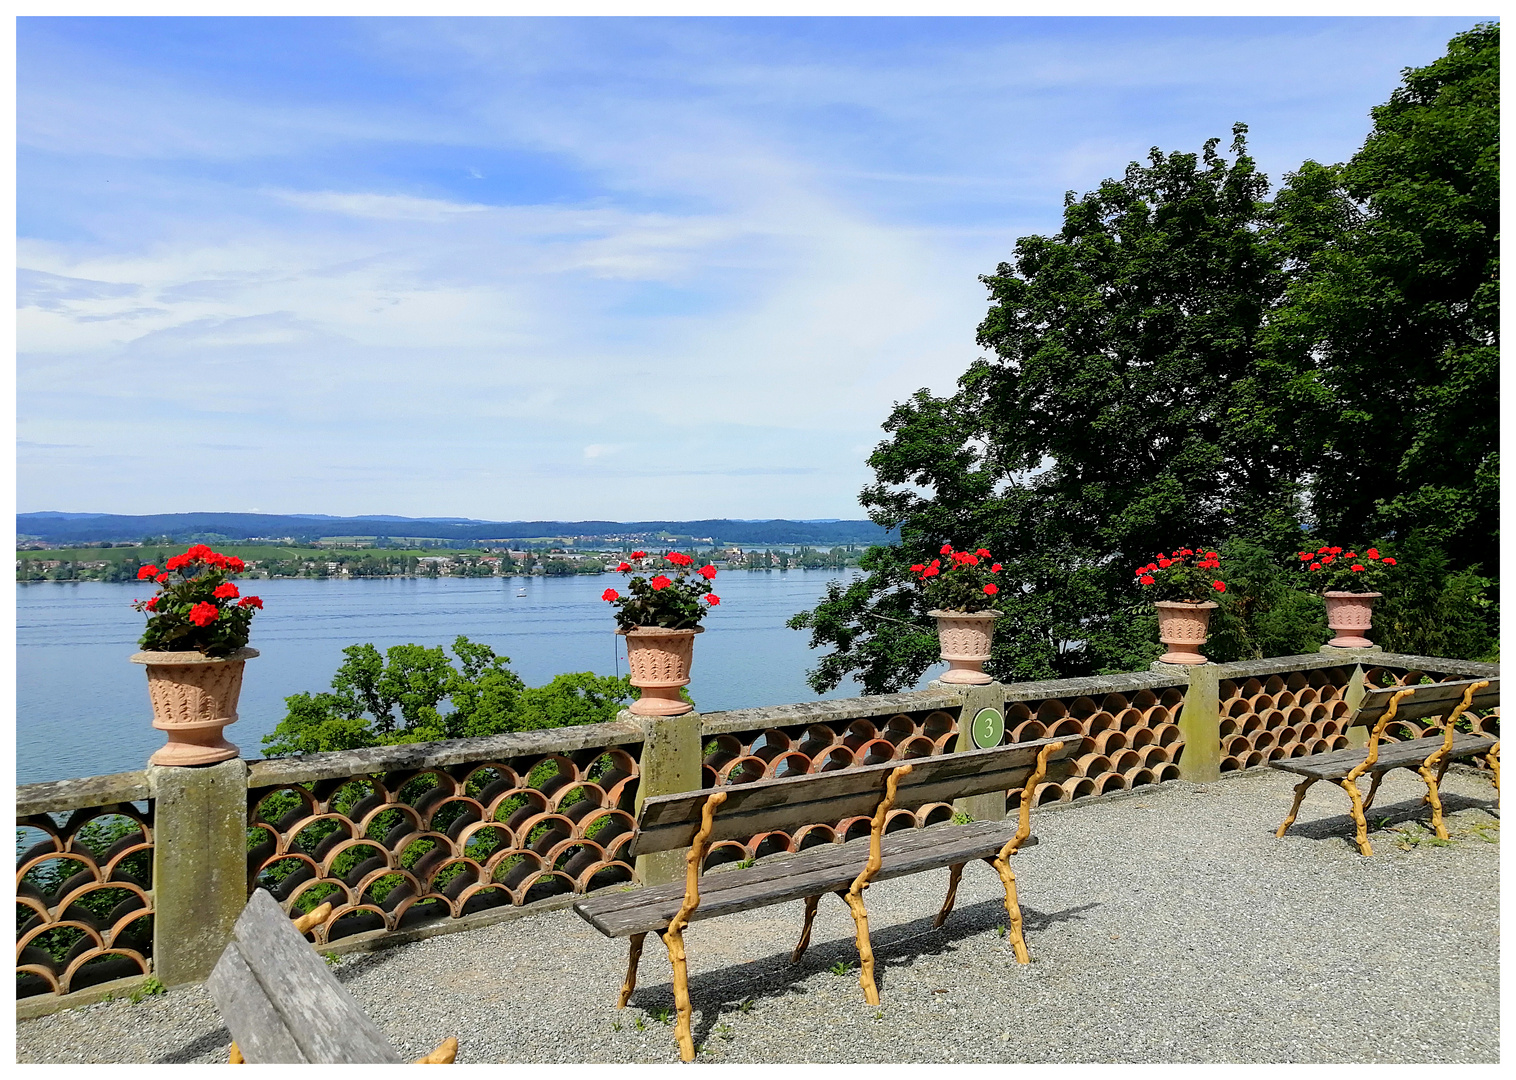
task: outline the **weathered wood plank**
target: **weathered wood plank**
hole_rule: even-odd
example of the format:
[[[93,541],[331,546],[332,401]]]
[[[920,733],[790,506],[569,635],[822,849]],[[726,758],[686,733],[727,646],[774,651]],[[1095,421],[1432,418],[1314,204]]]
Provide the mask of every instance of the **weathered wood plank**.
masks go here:
[[[270,1000],[241,953],[234,940],[228,944],[205,985],[245,1061],[256,1063],[281,1063],[304,1064],[309,1062],[280,1012]]]
[[[690,921],[698,921],[847,888],[868,860],[869,842],[865,837],[842,845],[824,845],[801,853],[770,857],[745,870],[708,875],[701,879],[701,903]],[[1004,821],[900,831],[885,837],[881,845],[883,860],[875,882],[992,856],[1016,833],[1016,823]],[[574,904],[575,911],[607,936],[617,937],[664,928],[680,908],[684,895],[682,883],[587,899]],[[1029,837],[1022,847],[1035,846],[1036,837]]]
[[[1270,762],[1271,767],[1301,775],[1325,779],[1336,779],[1345,776],[1366,759],[1366,749],[1359,747],[1301,758]],[[1370,772],[1380,772],[1395,768],[1414,767],[1426,759],[1444,741],[1441,735],[1401,742],[1381,744],[1377,760]],[[1497,741],[1494,737],[1456,734],[1449,757],[1455,759],[1488,752]]]
[[[387,1038],[335,978],[310,944],[299,934],[268,892],[259,888],[253,894],[234,928],[235,943],[250,972],[289,1030],[305,1059],[313,1063],[399,1063],[401,1058]]]
[[[728,797],[714,826],[711,841],[749,836],[762,832],[874,812],[890,774],[906,762],[894,761],[877,765],[722,787]],[[1072,757],[1078,746],[1077,738],[1039,740],[1008,746],[914,759],[911,773],[899,784],[895,806],[906,809],[997,790],[1006,791],[1025,783],[1040,748],[1055,741],[1065,745],[1049,759],[1056,762]],[[650,798],[643,804],[633,848],[638,855],[687,846],[699,825],[700,811],[711,790]]]
[[[1469,687],[1482,680],[1471,679],[1413,686],[1414,694],[1401,699],[1395,714],[1396,719],[1410,720],[1445,715],[1459,702]],[[1408,688],[1400,686],[1373,689],[1366,693],[1358,709],[1347,721],[1348,726],[1375,724],[1385,712],[1395,694]],[[1495,707],[1499,704],[1499,678],[1491,678],[1488,687],[1477,692],[1471,704],[1470,709],[1479,710]]]

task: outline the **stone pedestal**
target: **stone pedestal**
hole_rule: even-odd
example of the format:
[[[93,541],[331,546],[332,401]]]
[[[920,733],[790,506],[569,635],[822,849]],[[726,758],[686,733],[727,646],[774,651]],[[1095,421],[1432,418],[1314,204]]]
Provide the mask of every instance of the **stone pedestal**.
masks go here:
[[[1184,666],[1190,683],[1177,722],[1184,740],[1184,748],[1179,761],[1181,779],[1208,784],[1219,779],[1221,752],[1219,725],[1219,681],[1218,666],[1212,663]],[[1172,670],[1181,666],[1154,662],[1154,670]]]
[[[696,711],[673,717],[641,717],[624,710],[617,719],[638,721],[645,734],[639,766],[638,788],[634,816],[640,812],[643,803],[647,797],[697,791],[701,788],[702,743],[701,738],[701,716]],[[687,849],[676,849],[636,857],[637,880],[647,886],[684,880]]]
[[[153,895],[154,899],[153,975],[167,987],[204,981],[232,937],[232,927],[247,901],[246,864],[247,764],[236,758],[212,765],[196,767],[151,766],[146,770],[154,801]]]

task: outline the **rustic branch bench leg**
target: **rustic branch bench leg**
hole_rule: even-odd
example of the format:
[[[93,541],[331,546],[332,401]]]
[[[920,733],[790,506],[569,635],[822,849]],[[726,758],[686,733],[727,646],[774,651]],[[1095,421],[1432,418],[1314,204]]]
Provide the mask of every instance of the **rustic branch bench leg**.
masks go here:
[[[855,922],[857,947],[860,960],[859,982],[868,1004],[877,1006],[880,1002],[874,975],[875,968],[869,933],[866,908],[861,898],[862,892],[882,864],[881,844],[888,813],[896,801],[899,783],[912,772],[913,766],[906,764],[892,770],[886,782],[885,795],[876,807],[871,826],[869,858],[865,866],[855,879],[843,897],[849,907]]]
[[[1432,808],[1432,822],[1435,834],[1438,839],[1445,840],[1449,839],[1443,818],[1443,809],[1440,797],[1437,776],[1424,764],[1417,770],[1427,787],[1428,791],[1423,801],[1429,803]]]
[[[1031,962],[1023,933],[1022,919],[1014,875],[1010,865],[1010,858],[1030,834],[1030,811],[1034,800],[1036,787],[1046,773],[1049,755],[1063,748],[1063,742],[1056,742],[1044,747],[1038,754],[1035,767],[1022,792],[1018,830],[994,858],[985,860],[994,867],[1001,878],[1006,894],[1005,903],[1010,923],[1008,933],[1015,957],[1019,963],[1027,964]]]
[[[813,921],[820,898],[820,894],[805,898],[805,910],[803,930],[800,938],[792,953],[790,960],[791,964],[798,963],[807,949],[810,942]]]
[[[646,932],[631,935],[629,942],[629,959],[625,979],[617,1003],[617,1008],[624,1008],[635,988],[639,964]]]
[[[716,811],[727,798],[727,793],[718,791],[709,796],[702,809],[702,823],[692,842],[686,858],[687,870],[685,898],[681,907],[662,936],[670,957],[677,1013],[676,1035],[682,1061],[691,1062],[695,1056],[692,1032],[692,1008],[689,996],[687,966],[683,935],[690,915],[699,907],[698,881]]]
[[[1017,963],[1027,964],[1031,963],[1023,932],[1023,923],[1014,875],[1007,857],[997,856],[984,861],[992,865],[1000,876],[1005,889],[1005,905],[1009,919],[1008,934]]]
[[[1351,776],[1336,781],[1348,795],[1352,804],[1351,813],[1356,825],[1356,842],[1363,856],[1372,856],[1372,848],[1368,839],[1368,828],[1363,809],[1363,799],[1355,778]]]
[[[1363,808],[1366,815],[1373,803],[1386,772],[1377,772],[1373,774],[1370,790],[1364,800]]]
[[[1499,744],[1498,740],[1485,757],[1486,764],[1492,769],[1494,785],[1498,795],[1500,788]]]
[[[1308,777],[1295,787],[1295,796],[1293,804],[1286,818],[1278,828],[1276,832],[1276,837],[1283,837],[1289,828],[1295,821],[1307,791],[1318,779],[1314,777]]]
[[[950,867],[950,876],[947,894],[943,905],[939,913],[934,920],[933,928],[941,928],[953,908],[959,883],[965,864],[960,863]]]

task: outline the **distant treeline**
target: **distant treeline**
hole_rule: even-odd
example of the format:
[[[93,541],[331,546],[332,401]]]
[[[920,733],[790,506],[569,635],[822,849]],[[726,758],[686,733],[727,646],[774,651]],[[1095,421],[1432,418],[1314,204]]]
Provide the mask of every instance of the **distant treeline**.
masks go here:
[[[739,521],[723,519],[684,521],[576,521],[489,522],[464,519],[419,519],[392,517],[345,517],[219,513],[193,513],[148,515],[71,514],[46,512],[17,514],[17,534],[57,545],[149,540],[188,543],[211,534],[232,543],[270,537],[301,545],[328,537],[371,537],[402,542],[396,546],[415,546],[411,541],[424,540],[463,545],[503,541],[578,539],[584,547],[621,541],[650,544],[691,539],[737,545],[822,545],[891,543],[896,537],[868,520],[818,521]]]

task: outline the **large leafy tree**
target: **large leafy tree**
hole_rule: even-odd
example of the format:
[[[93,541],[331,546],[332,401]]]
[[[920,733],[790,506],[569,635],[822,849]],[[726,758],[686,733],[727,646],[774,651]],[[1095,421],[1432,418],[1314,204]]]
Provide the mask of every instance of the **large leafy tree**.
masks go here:
[[[1312,479],[1312,510],[1323,531],[1354,537],[1421,534],[1446,553],[1452,567],[1496,571],[1498,552],[1498,455],[1499,29],[1486,23],[1452,39],[1446,55],[1427,67],[1408,69],[1389,102],[1372,110],[1374,126],[1362,148],[1345,166],[1307,165],[1288,179],[1278,210],[1295,272],[1287,305],[1270,330],[1280,351],[1308,357],[1320,373],[1319,456]]]
[[[286,698],[287,716],[262,743],[271,757],[458,738],[611,720],[634,694],[627,677],[615,678],[579,672],[560,675],[543,687],[528,688],[509,667],[509,659],[461,635],[453,642],[456,666],[441,647],[397,645],[382,654],[370,643],[344,648],[344,661],[334,676],[329,692],[295,694]]]
[[[860,497],[875,522],[900,532],[901,545],[868,553],[865,579],[833,590],[816,610],[798,615],[790,625],[812,629],[812,646],[832,646],[810,679],[822,691],[851,673],[872,693],[910,686],[937,657],[929,620],[906,572],[945,542],[964,548],[988,547],[1004,567],[997,644],[988,670],[1003,678],[1034,678],[1131,668],[1156,655],[1150,618],[1135,591],[1131,568],[1180,544],[1215,545],[1241,528],[1274,543],[1298,534],[1302,442],[1295,428],[1296,398],[1312,391],[1308,371],[1259,346],[1260,330],[1288,284],[1271,230],[1266,181],[1247,154],[1244,125],[1236,125],[1229,158],[1210,140],[1199,155],[1158,152],[1079,200],[1069,194],[1059,234],[1021,238],[1012,260],[984,279],[993,303],[977,339],[996,354],[971,366],[953,396],[939,399],[923,389],[895,409],[884,426],[891,435],[869,459],[878,479]]]

